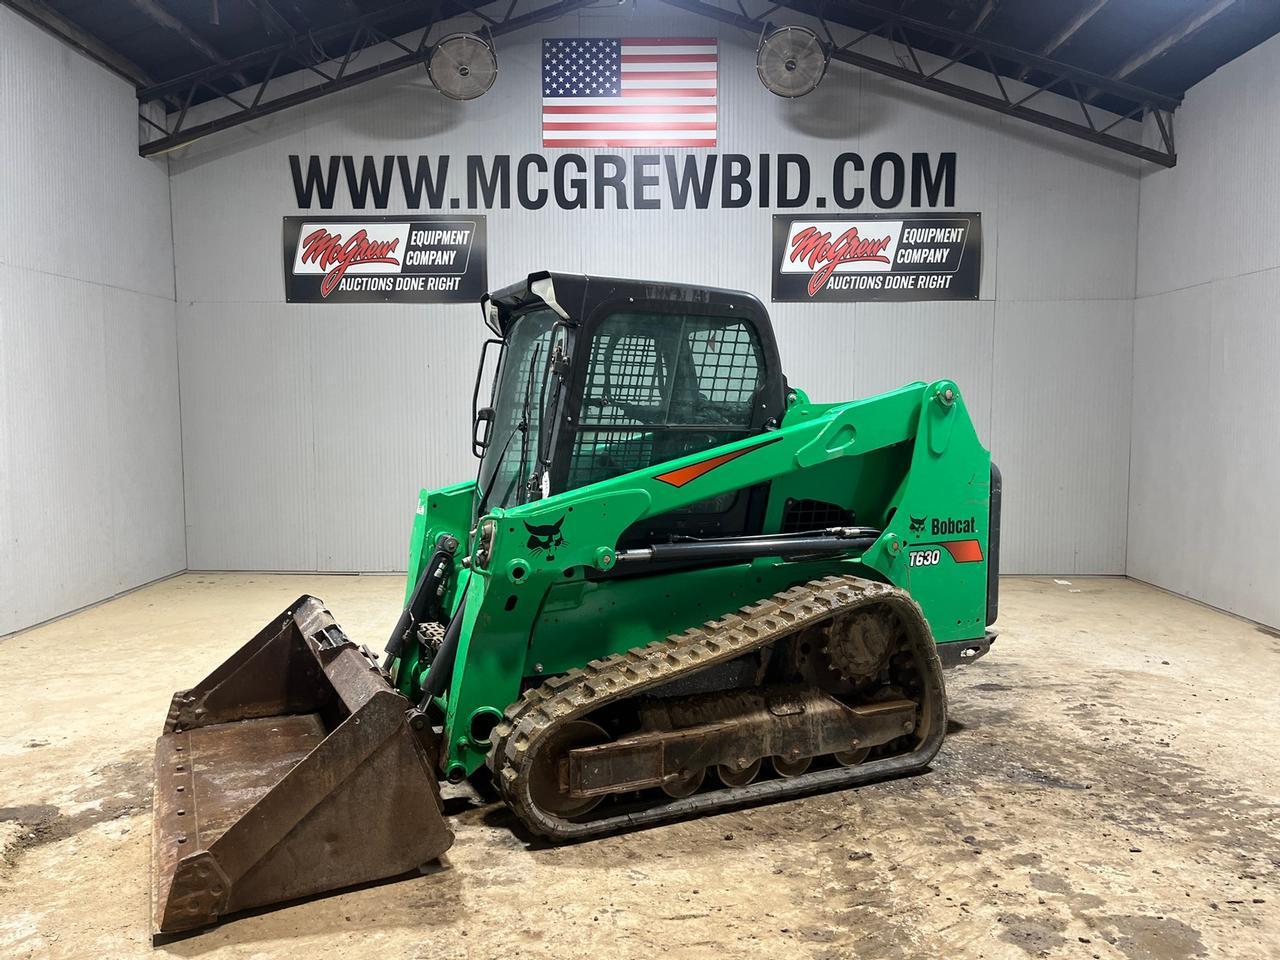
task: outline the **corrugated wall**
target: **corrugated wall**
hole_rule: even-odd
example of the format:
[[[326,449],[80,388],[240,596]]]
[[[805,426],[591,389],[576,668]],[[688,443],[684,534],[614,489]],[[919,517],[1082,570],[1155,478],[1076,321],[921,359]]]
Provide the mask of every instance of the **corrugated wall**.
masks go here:
[[[136,101],[130,86],[35,28],[8,9],[0,8],[0,236],[0,430],[0,636],[183,568],[185,561],[170,209],[166,167],[136,156]]]
[[[1280,80],[1280,39],[1271,39],[1220,70],[1190,91],[1177,117],[1180,160],[1176,169],[1148,173],[1142,179],[1138,286],[1134,346],[1133,445],[1129,523],[1128,574],[1265,623],[1280,625],[1280,396],[1274,380],[1280,365],[1280,251],[1274,231],[1280,218]]]
[[[297,213],[287,155],[535,153],[540,145],[536,91],[541,35],[706,35],[717,31],[707,20],[671,15],[648,19],[626,7],[615,14],[574,17],[501,40],[499,77],[493,91],[471,104],[453,104],[431,90],[422,72],[409,72],[213,137],[171,160],[190,566],[194,568],[389,570],[402,568],[416,490],[473,474],[467,441],[471,383],[483,326],[474,307],[285,305],[280,260],[281,217]],[[956,377],[1006,477],[1004,569],[1012,572],[1117,573],[1124,572],[1132,328],[1138,189],[1137,166],[1053,134],[838,65],[814,95],[792,103],[767,94],[754,74],[754,37],[724,29],[721,35],[721,153],[800,152],[820,170],[844,150],[958,152],[956,209],[982,211],[985,265],[980,302],[836,305],[779,304],[771,307],[788,376],[821,401],[861,396],[916,378]],[[771,210],[489,211],[490,280],[496,287],[540,268],[662,278],[744,288],[768,300]]]

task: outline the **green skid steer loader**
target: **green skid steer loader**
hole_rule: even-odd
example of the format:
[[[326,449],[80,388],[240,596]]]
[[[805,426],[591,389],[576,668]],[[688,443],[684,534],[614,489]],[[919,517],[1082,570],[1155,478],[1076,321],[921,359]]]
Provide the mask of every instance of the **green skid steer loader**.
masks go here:
[[[156,753],[153,847],[153,930],[158,934],[194,929],[237,911],[397,876],[440,857],[454,839],[443,816],[438,781],[471,781],[500,795],[532,835],[567,841],[919,771],[935,757],[946,730],[943,668],[983,656],[995,636],[1000,480],[953,381],[919,382],[867,399],[819,405],[785,379],[766,309],[750,294],[700,287],[540,273],[481,300],[490,330],[477,373],[473,430],[478,478],[421,494],[412,530],[405,605],[382,657],[349,639],[317,598],[303,595],[198,686],[175,694]],[[481,407],[481,384],[492,376],[489,403]]]

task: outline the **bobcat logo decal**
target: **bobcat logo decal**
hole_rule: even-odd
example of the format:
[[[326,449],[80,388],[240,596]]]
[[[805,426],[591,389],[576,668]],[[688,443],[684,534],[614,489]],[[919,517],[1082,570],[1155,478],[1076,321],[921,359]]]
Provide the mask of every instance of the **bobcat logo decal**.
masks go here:
[[[563,514],[559,519],[552,524],[540,525],[531,525],[528,521],[524,524],[529,535],[526,547],[531,550],[546,552],[546,559],[550,561],[555,559],[555,549],[566,542],[560,531],[565,518]]]
[[[918,534],[923,532],[927,521],[927,517],[918,517],[910,516],[910,529],[913,534]]]

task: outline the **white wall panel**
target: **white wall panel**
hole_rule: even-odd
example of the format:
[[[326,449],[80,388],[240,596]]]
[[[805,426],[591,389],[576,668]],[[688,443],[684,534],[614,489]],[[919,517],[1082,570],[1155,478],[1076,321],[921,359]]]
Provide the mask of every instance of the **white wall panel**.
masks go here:
[[[6,529],[13,511],[12,478],[15,468],[10,454],[13,444],[10,434],[13,417],[10,411],[8,390],[4,381],[0,381],[0,634],[16,625],[17,603],[15,599],[19,586],[15,542]],[[5,319],[10,308],[11,292],[3,281],[6,268],[0,264],[0,374],[6,373],[10,365],[10,334]]]
[[[174,292],[167,168],[165,163],[138,157],[135,91],[126,83],[8,10],[0,10],[0,150],[5,178],[0,223],[5,238],[3,258],[10,265],[171,298]]]
[[[0,200],[0,350],[0,636],[183,568],[185,559],[171,235],[166,167],[137,157],[134,92],[127,84],[66,48],[7,9],[0,9],[0,164],[6,177]]]
[[[1008,573],[1121,574],[1125,565],[1132,352],[1132,300],[1045,303],[1001,302],[996,304],[991,451],[1003,474],[1002,567]]]
[[[1271,270],[1138,299],[1136,311],[1134,395],[1134,427],[1128,573],[1136,577],[1267,623],[1280,624],[1280,524],[1276,502],[1276,480],[1280,472],[1280,398],[1269,386],[1280,357],[1280,336],[1274,319],[1280,304],[1280,270]]]
[[[1178,167],[1145,171],[1142,181],[1138,296],[1152,295],[1214,279],[1228,278],[1277,266],[1278,259],[1274,225],[1280,218],[1280,167],[1275,159],[1280,148],[1280,99],[1277,95],[1277,76],[1280,69],[1280,44],[1274,37],[1217,71],[1188,92],[1176,116]]]
[[[1280,213],[1280,175],[1274,159],[1280,143],[1279,39],[1274,38],[1226,66],[1191,90],[1177,116],[1180,162],[1175,169],[1149,172],[1142,178],[1138,294],[1135,311],[1133,449],[1129,522],[1128,574],[1256,620],[1280,625],[1280,426],[1280,394],[1274,388],[1275,371],[1280,367],[1280,250],[1274,241],[1274,225]]]
[[[99,470],[109,462],[110,442],[105,408],[99,400],[106,394],[101,291],[93,285],[4,266],[1,280],[5,293],[6,360],[3,381],[9,420],[7,457],[10,467],[5,536],[11,538],[18,567],[14,592],[6,598],[3,632],[50,617],[76,605],[72,600],[80,591],[96,599],[109,594],[112,524],[100,521],[111,516]]]
[[[307,570],[398,570],[405,566],[404,548],[420,485],[438,486],[475,475],[469,444],[472,368],[485,332],[468,307],[465,316],[424,315],[420,308],[362,305],[308,317],[283,304],[247,304],[232,318],[214,304],[181,306],[182,405],[184,435],[203,441],[187,444],[187,500],[192,568]],[[220,373],[230,367],[236,370],[230,380]]]
[[[97,476],[110,492],[112,594],[185,568],[184,511],[176,333],[173,300],[109,288],[103,290],[102,336],[106,389],[98,401],[104,404],[110,451],[105,465],[88,465],[89,474]]]
[[[1280,365],[1280,269],[1272,269],[1213,284],[1213,306],[1208,379],[1213,391],[1213,428],[1220,442],[1220,456],[1200,487],[1202,507],[1214,508],[1205,558],[1208,574],[1204,596],[1217,605],[1272,624],[1280,624],[1280,503],[1277,499],[1277,481],[1280,475],[1280,396],[1274,388],[1276,370]]]
[[[489,94],[468,104],[451,103],[432,91],[421,72],[411,70],[194,144],[171,159],[180,337],[190,563],[195,568],[400,569],[416,489],[473,473],[466,432],[476,347],[485,332],[474,307],[284,305],[280,258],[281,217],[297,214],[288,155],[450,154],[457,169],[468,153],[520,155],[541,150],[536,90],[542,36],[720,35],[720,153],[806,154],[819,184],[840,152],[958,152],[955,209],[982,211],[985,249],[980,301],[963,303],[771,305],[787,375],[821,401],[860,396],[913,380],[952,376],[960,383],[984,437],[992,442],[1003,424],[1009,485],[1030,503],[1057,494],[1059,479],[1034,467],[1040,446],[1075,445],[1054,454],[1068,463],[1105,455],[1107,465],[1128,462],[1127,428],[1050,434],[1011,427],[1029,402],[1018,390],[1000,389],[999,357],[1014,365],[1020,384],[1048,376],[1079,383],[1109,377],[1096,391],[1063,391],[1055,400],[1061,419],[1081,424],[1094,414],[1099,395],[1127,407],[1138,188],[1137,167],[1057,135],[837,64],[813,96],[786,102],[761,88],[754,69],[755,37],[672,11],[657,18],[628,6],[568,18],[502,38],[498,79]],[[491,285],[501,286],[539,268],[666,279],[745,289],[768,301],[772,208],[718,209],[487,211]],[[1123,566],[1124,522],[1109,499],[1101,511],[1075,497],[1024,540],[1015,533],[1003,556],[1005,569],[1114,572]],[[1032,359],[1028,338],[1068,339],[1099,331],[1103,341]],[[259,464],[259,456],[278,449],[304,464],[309,475]],[[345,188],[333,210],[312,213],[352,213]],[[395,190],[388,213],[405,212]]]
[[[319,318],[315,346],[318,376],[312,382],[316,430],[318,532],[316,565],[323,570],[400,570],[407,564],[406,545],[420,486],[439,486],[475,476],[477,462],[470,454],[470,416],[475,358],[488,331],[475,321],[474,310],[437,319],[428,327],[413,308],[364,305],[345,315],[334,313]]]
[[[992,251],[999,280],[999,300],[1038,300],[1133,299],[1136,251],[1135,226],[1138,217],[1137,162],[1104,153],[1059,134],[1057,150],[1046,150],[1043,141],[1026,125],[1010,119],[1003,127],[1004,134],[997,156],[1000,231]]]
[[[316,365],[308,319],[280,304],[240,304],[231,312],[209,304],[179,305],[179,341],[186,492],[188,563],[192,568],[316,570],[316,538],[324,519],[317,514],[316,428],[311,400],[313,381],[326,375]]]
[[[1140,298],[1135,307],[1133,429],[1130,500],[1128,574],[1186,595],[1203,596],[1207,571],[1203,546],[1217,535],[1205,517],[1207,505],[1216,515],[1220,496],[1215,488],[1212,505],[1201,504],[1209,477],[1220,469],[1218,436],[1213,427],[1213,390],[1205,375],[1212,334],[1212,289],[1205,284],[1162,295]],[[1188,541],[1189,530],[1202,530],[1207,536],[1196,536],[1193,550]]]
[[[0,368],[6,420],[4,457],[8,466],[0,519],[11,554],[11,578],[0,608],[0,635],[176,571],[185,565],[175,332],[172,301],[10,267],[0,267],[0,321],[5,329]]]

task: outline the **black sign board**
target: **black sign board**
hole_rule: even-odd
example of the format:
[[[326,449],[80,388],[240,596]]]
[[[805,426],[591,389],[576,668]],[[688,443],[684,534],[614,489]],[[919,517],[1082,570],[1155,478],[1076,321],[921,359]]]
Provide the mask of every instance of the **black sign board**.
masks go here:
[[[813,215],[775,215],[773,221],[773,258],[772,301],[778,302],[880,301],[978,299],[981,274],[981,217],[980,213],[913,214]]]
[[[287,302],[325,303],[384,302],[476,302],[488,289],[486,253],[486,227],[484,215],[456,217],[422,215],[410,217],[353,216],[349,217],[285,217],[283,227],[283,258]]]

